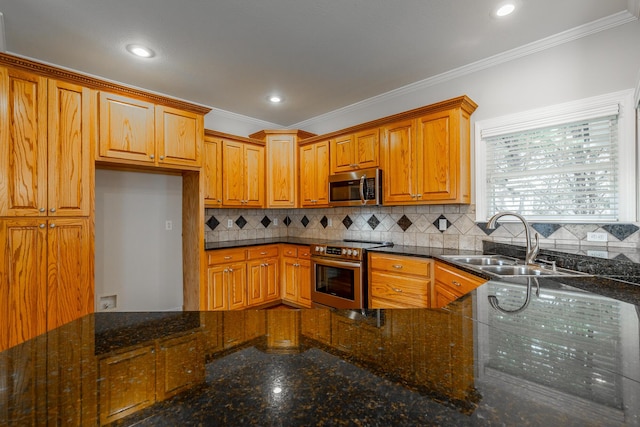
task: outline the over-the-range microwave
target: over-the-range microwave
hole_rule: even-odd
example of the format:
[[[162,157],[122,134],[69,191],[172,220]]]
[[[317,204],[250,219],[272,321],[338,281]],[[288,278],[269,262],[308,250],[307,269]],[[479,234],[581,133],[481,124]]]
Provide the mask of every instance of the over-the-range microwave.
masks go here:
[[[329,206],[355,206],[378,205],[382,204],[382,170],[375,168],[337,174],[329,176]]]

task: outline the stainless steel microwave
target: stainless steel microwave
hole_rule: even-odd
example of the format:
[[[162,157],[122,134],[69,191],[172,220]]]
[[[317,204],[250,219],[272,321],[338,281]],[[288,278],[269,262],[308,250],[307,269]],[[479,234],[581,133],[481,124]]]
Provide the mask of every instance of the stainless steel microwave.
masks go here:
[[[353,206],[380,205],[382,202],[382,170],[375,168],[337,174],[329,176],[329,206]]]

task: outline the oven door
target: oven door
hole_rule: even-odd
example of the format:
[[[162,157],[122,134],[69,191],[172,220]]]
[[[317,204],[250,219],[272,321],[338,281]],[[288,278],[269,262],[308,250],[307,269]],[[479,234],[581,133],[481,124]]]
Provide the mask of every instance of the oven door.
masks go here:
[[[365,308],[365,298],[363,294],[363,282],[361,264],[360,262],[343,261],[319,257],[311,257],[312,274],[311,295],[312,302],[340,309],[361,309]]]

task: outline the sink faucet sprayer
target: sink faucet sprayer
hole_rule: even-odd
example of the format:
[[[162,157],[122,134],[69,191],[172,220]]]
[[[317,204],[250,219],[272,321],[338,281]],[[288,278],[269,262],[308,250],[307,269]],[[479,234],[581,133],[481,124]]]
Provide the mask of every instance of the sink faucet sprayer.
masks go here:
[[[489,229],[494,229],[496,225],[498,219],[503,216],[513,216],[517,218],[522,222],[524,226],[526,243],[526,247],[525,264],[533,264],[535,259],[538,254],[539,250],[539,237],[538,233],[535,233],[535,243],[536,244],[532,245],[530,240],[531,228],[527,221],[524,217],[517,213],[508,211],[506,211],[497,213],[490,218],[486,226]]]

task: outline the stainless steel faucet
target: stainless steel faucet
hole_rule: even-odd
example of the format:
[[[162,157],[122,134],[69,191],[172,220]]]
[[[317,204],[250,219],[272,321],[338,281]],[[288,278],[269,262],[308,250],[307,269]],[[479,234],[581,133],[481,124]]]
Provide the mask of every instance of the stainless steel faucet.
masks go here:
[[[524,217],[517,213],[508,211],[506,211],[497,213],[490,218],[488,222],[486,227],[489,229],[494,229],[499,218],[507,215],[513,216],[517,218],[523,223],[525,232],[526,246],[525,264],[534,264],[534,261],[538,254],[539,250],[539,237],[538,233],[535,233],[535,243],[536,244],[532,245],[530,240],[531,228],[528,222]]]

